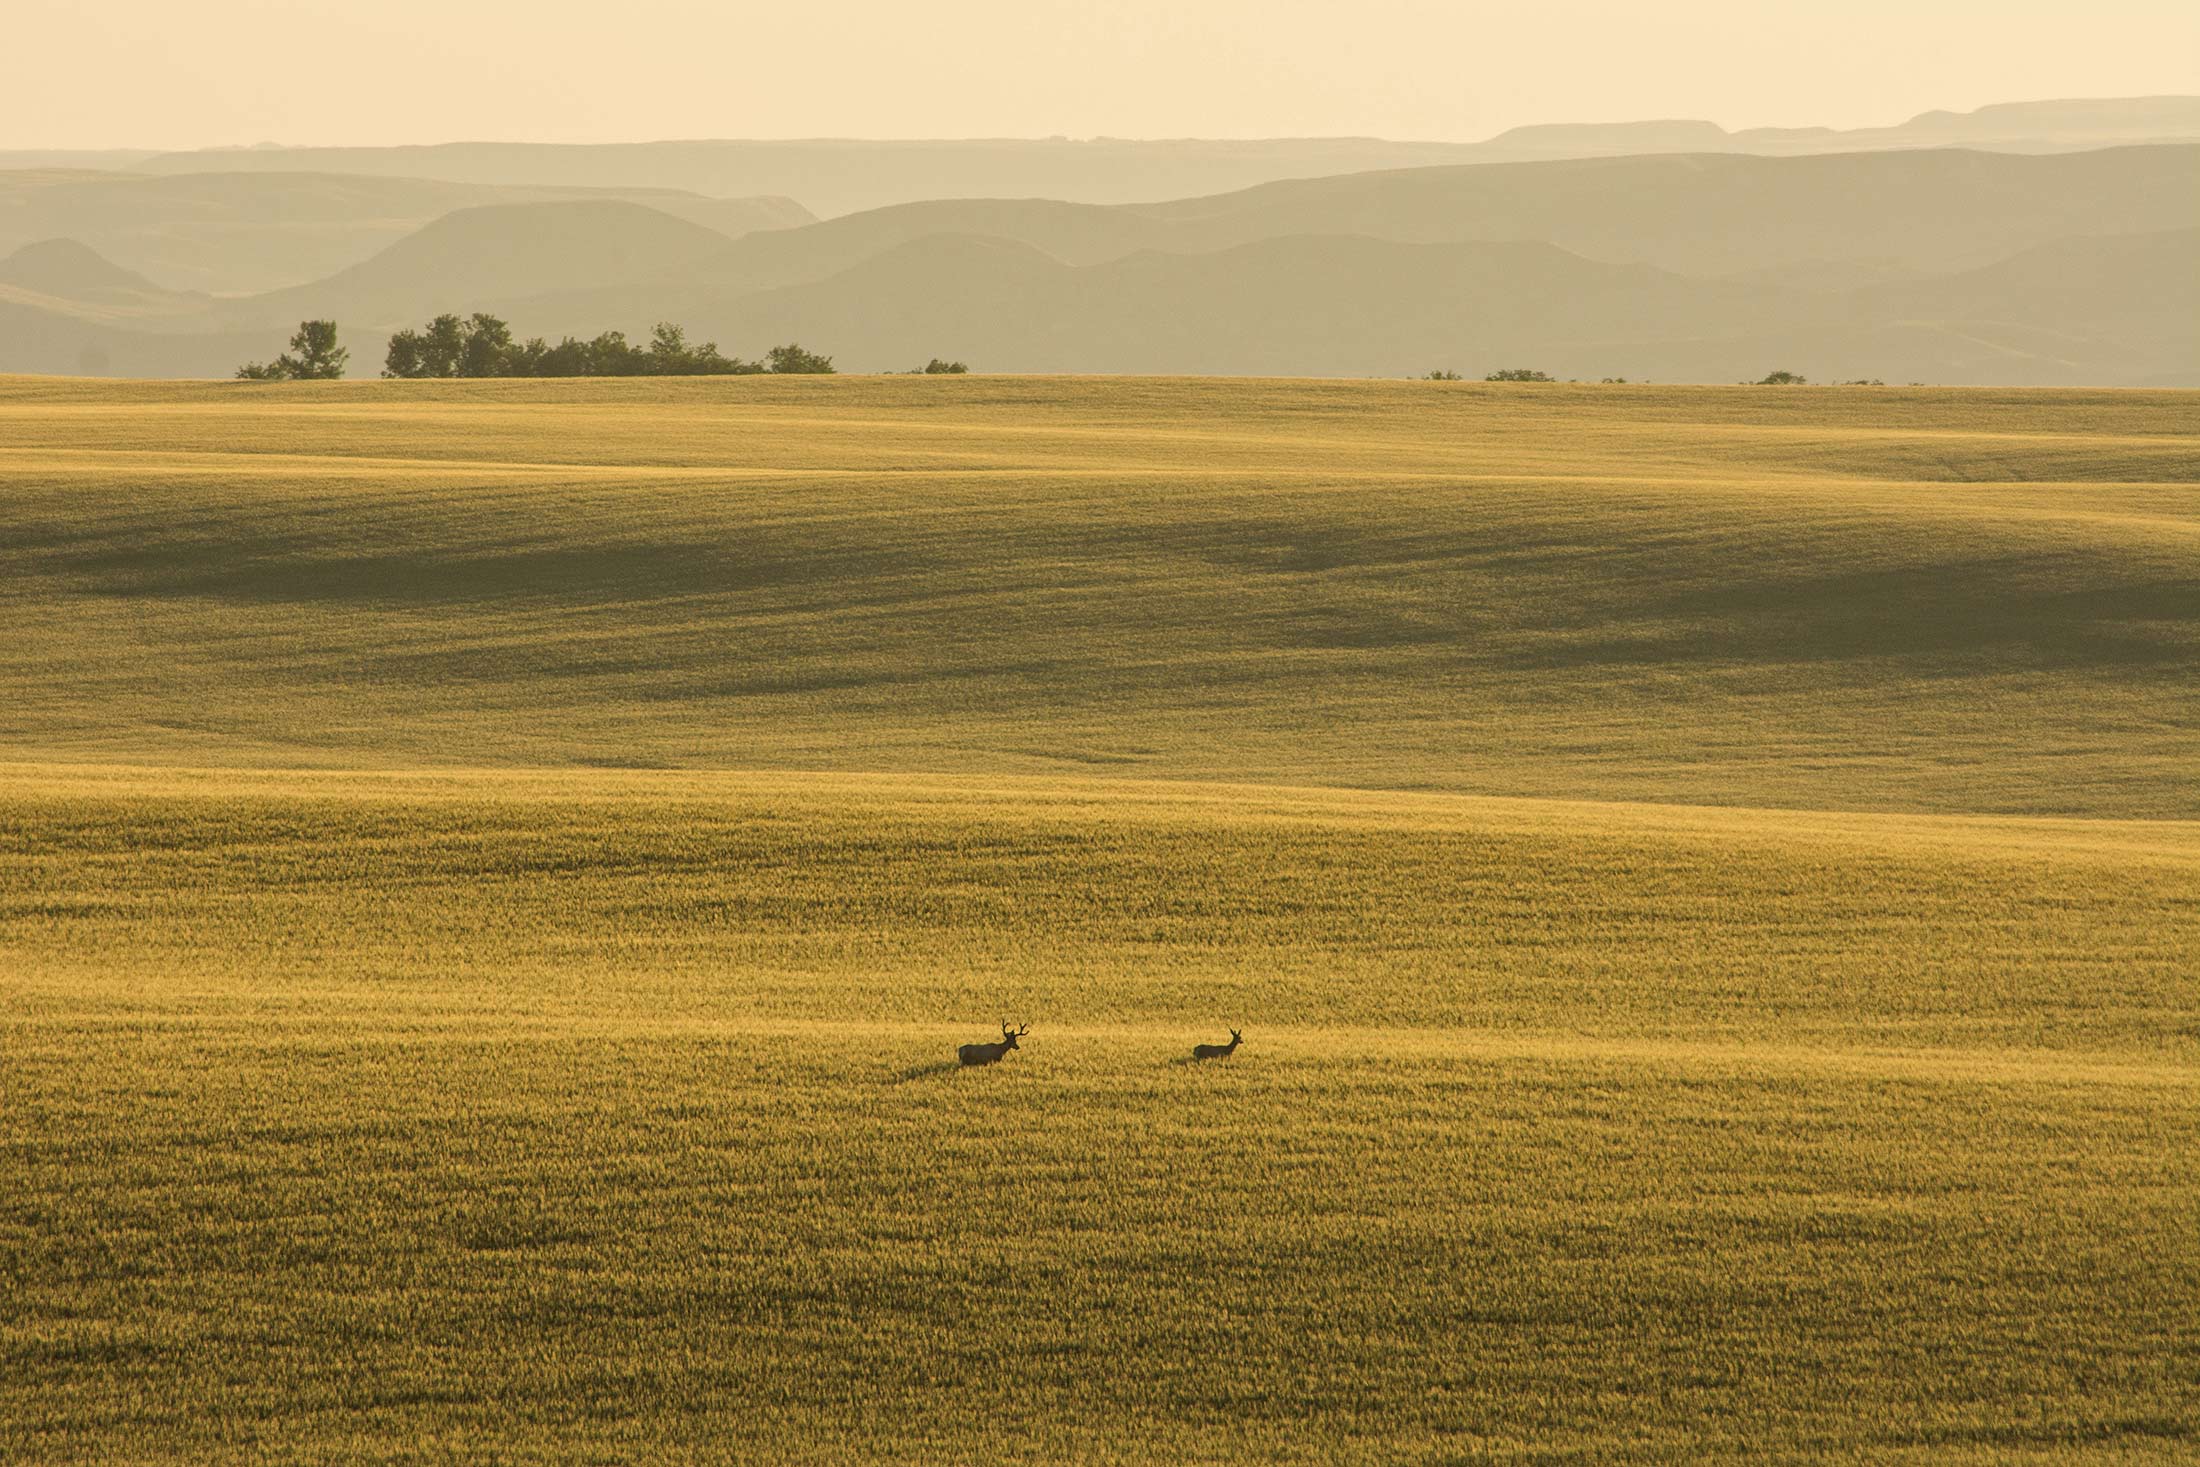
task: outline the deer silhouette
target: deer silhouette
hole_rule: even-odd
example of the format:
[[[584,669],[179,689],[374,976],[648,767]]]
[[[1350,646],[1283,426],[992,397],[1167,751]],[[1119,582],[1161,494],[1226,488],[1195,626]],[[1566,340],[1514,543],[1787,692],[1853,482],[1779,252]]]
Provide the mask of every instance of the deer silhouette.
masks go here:
[[[1242,1036],[1239,1031],[1231,1029],[1231,1041],[1227,1044],[1210,1044],[1204,1043],[1196,1045],[1193,1051],[1193,1058],[1200,1061],[1228,1057],[1242,1044]]]
[[[1018,1039],[1028,1031],[1028,1024],[1013,1030],[1004,1020],[1001,1025],[1002,1038],[999,1042],[966,1044],[958,1048],[957,1057],[963,1066],[992,1064],[1001,1060],[1007,1052],[1019,1048]]]

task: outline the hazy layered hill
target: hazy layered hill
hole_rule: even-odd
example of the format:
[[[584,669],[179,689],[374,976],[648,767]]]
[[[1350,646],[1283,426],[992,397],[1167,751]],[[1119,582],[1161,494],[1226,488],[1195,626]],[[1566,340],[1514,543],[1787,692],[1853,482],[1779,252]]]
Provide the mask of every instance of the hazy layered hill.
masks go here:
[[[2119,148],[2065,155],[2021,156],[1956,149],[1850,154],[1788,159],[1687,155],[1425,169],[1273,184],[1224,198],[1174,202],[1149,210],[1176,247],[1214,247],[1288,233],[1345,232],[1395,240],[1538,239],[1590,256],[1706,275],[1832,260],[1880,260],[1923,271],[1971,266],[2068,234],[2132,232],[2200,225],[2200,145]]]
[[[1521,361],[1579,367],[1627,359],[1629,371],[1642,371],[1640,343],[1688,339],[1791,312],[1788,296],[1760,288],[1692,280],[1648,267],[1590,261],[1542,243],[1409,244],[1347,236],[1287,236],[1202,254],[1143,252],[1093,266],[1069,267],[1020,242],[935,235],[905,244],[827,280],[758,293],[685,313],[696,329],[728,341],[804,340],[843,343],[851,366],[905,368],[942,352],[1006,371],[1395,376],[1461,363],[1484,370]]]
[[[185,174],[208,170],[307,169],[332,173],[441,179],[483,185],[676,189],[711,195],[786,195],[823,217],[930,198],[1046,197],[1107,204],[1212,193],[1275,179],[1454,161],[1463,154],[1460,145],[1351,138],[1258,140],[1074,140],[1056,139],[908,141],[838,140],[656,142],[595,145],[461,142],[425,147],[284,149],[164,154],[137,165],[148,172]]]
[[[158,329],[168,322],[142,312],[119,317],[83,304],[0,286],[0,371],[89,376],[163,377],[227,377],[245,360],[266,358],[281,348],[280,338],[271,343],[267,330],[234,331],[215,328],[186,332]]]
[[[137,318],[145,315],[195,312],[206,304],[203,297],[164,290],[145,278],[114,264],[80,241],[58,238],[27,243],[0,261],[0,296],[85,316]]]
[[[348,328],[358,370],[375,368],[386,331],[445,310],[495,310],[523,336],[638,332],[669,318],[737,353],[796,338],[859,370],[905,368],[942,353],[990,370],[1400,375],[1442,366],[1475,373],[1520,364],[1564,375],[1732,382],[1774,369],[1901,381],[2172,385],[2200,381],[2200,315],[2191,311],[2200,210],[2200,145],[2166,145],[2036,157],[1946,150],[1783,159],[1693,155],[1405,170],[1290,182],[1161,205],[1101,206],[1052,201],[936,201],[731,238],[648,206],[598,198],[455,211],[360,264],[304,287],[125,321],[89,307],[18,295],[16,305],[87,319],[30,319],[0,338],[0,369],[225,374],[244,356],[266,356],[298,318],[331,316]]]
[[[1955,382],[2179,382],[2200,379],[2200,325],[2176,308],[2197,273],[2187,231],[2200,227],[2200,147],[2164,146],[2034,158],[1952,151],[1777,160],[1694,156],[1412,170],[1278,184],[1215,198],[1112,209],[1042,201],[960,201],[905,206],[742,239],[684,276],[502,303],[517,318],[558,330],[671,314],[727,341],[795,334],[841,351],[849,364],[887,368],[943,350],[1000,369],[1396,374],[1423,365],[1493,367],[1523,360],[1568,373],[1727,381],[1800,360],[1814,373]],[[2063,242],[2092,284],[2057,283],[2053,250]],[[2097,240],[2126,233],[2154,241],[2125,251]]]
[[[411,323],[443,311],[464,313],[488,301],[564,288],[576,280],[611,282],[643,279],[697,264],[721,251],[730,242],[724,233],[639,204],[603,199],[485,206],[451,212],[363,262],[324,281],[225,305],[220,314],[225,322],[278,324],[316,315],[378,328]]]
[[[31,170],[0,173],[0,254],[46,238],[72,238],[165,288],[227,293],[254,293],[317,280],[352,265],[456,209],[492,204],[605,197],[589,190],[497,187],[433,180],[287,172],[225,172],[168,177],[84,171]],[[720,199],[668,191],[627,191],[618,195],[727,234],[806,223],[813,217],[789,199]]]
[[[2040,246],[1986,267],[1948,277],[1876,287],[1857,293],[1854,307],[1867,317],[1948,323],[1950,336],[1993,351],[2005,362],[2109,364],[2112,360],[2155,361],[2163,368],[2161,377],[2135,379],[2165,385],[2200,385],[2200,228],[2146,234],[2075,237]],[[1984,352],[1972,359],[1982,366],[1996,358]]]
[[[680,189],[710,195],[790,195],[824,216],[855,212],[895,203],[947,197],[1044,197],[1091,203],[1138,202],[1228,191],[1280,179],[1406,167],[1662,152],[1793,154],[1957,146],[2043,153],[2132,142],[2200,140],[2200,97],[2006,103],[1971,113],[1929,112],[1898,126],[1866,129],[1762,128],[1733,132],[1704,121],[1522,127],[1477,144],[1349,138],[1259,140],[959,140],[896,142],[820,139],[781,141],[727,140],[598,145],[470,143],[390,148],[264,148],[171,153],[131,161],[144,172],[174,173],[304,170],[505,185]]]
[[[2200,330],[2174,304],[2191,297],[2191,258],[2170,235],[2133,249],[2120,239],[2062,250],[2094,284],[2093,291],[2038,292],[2031,283],[2051,259],[1962,275],[1941,303],[1930,281],[1902,290],[1803,291],[1756,283],[1691,278],[1650,266],[1593,261],[1543,243],[1404,243],[1349,236],[1288,236],[1197,255],[1145,252],[1091,266],[1068,267],[1020,241],[933,235],[897,247],[824,281],[679,304],[678,318],[720,341],[834,343],[846,368],[891,371],[947,354],[1003,371],[1402,376],[1441,366],[1479,374],[1522,364],[1566,376],[1733,382],[1785,365],[1821,378],[1885,377],[1940,382],[2200,384]],[[523,301],[511,307],[520,320],[536,316]]]
[[[941,234],[988,236],[1025,243],[1068,265],[1096,264],[1144,249],[1193,254],[1295,235],[1354,235],[1397,242],[1542,241],[1588,257],[1706,276],[1864,262],[1881,274],[1955,269],[1989,262],[2067,235],[2155,231],[2200,225],[2200,146],[2163,146],[2033,158],[1948,150],[1779,160],[1718,156],[1643,157],[1536,164],[1447,166],[1282,182],[1229,194],[1159,204],[1104,207],[1045,200],[949,200],[897,206],[790,230],[751,233],[697,271],[688,286],[728,294],[819,280],[901,244]],[[643,306],[610,292],[576,306],[621,314]]]

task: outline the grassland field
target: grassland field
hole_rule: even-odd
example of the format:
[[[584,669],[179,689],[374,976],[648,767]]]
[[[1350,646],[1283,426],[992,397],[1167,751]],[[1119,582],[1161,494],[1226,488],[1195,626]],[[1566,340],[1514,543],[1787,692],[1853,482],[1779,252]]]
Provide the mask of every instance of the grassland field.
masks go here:
[[[982,378],[238,385],[0,379],[0,1455],[13,1461],[2190,1462],[2200,1443],[2200,394]],[[1008,1017],[1032,1030],[1003,1065],[963,1071],[951,1056]],[[1187,1061],[1234,1026],[1247,1044],[1227,1062]]]

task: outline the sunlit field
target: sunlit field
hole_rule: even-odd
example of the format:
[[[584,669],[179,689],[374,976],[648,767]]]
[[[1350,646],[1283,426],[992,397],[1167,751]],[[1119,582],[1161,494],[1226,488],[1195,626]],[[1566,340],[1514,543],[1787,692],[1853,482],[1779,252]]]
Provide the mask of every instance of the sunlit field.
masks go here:
[[[529,384],[120,384],[0,379],[0,1413],[0,1459],[23,1462],[496,1460],[2177,1462],[2200,1444],[2200,398],[2185,394],[975,379]],[[1006,1018],[1031,1030],[998,1066],[953,1062]]]

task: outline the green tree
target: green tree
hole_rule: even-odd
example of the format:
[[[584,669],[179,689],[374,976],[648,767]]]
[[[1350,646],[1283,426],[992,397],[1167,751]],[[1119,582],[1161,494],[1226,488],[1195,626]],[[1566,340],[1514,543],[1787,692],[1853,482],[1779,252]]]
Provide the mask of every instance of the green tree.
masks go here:
[[[454,314],[446,313],[433,319],[421,334],[421,357],[424,375],[432,377],[455,377],[464,354],[466,326],[462,318]]]
[[[515,343],[507,322],[483,312],[464,318],[448,312],[435,318],[419,331],[403,330],[390,337],[382,375],[394,378],[477,378],[528,375],[520,366],[521,348]]]
[[[327,320],[302,321],[289,342],[289,351],[266,363],[248,363],[237,369],[236,378],[246,380],[334,380],[344,377],[349,351],[338,344],[336,322]]]
[[[671,322],[659,322],[654,329],[648,352],[647,370],[654,375],[720,375],[753,373],[765,370],[761,365],[726,357],[713,341],[691,346],[688,342],[683,328]]]
[[[447,313],[436,318],[420,331],[404,330],[391,337],[385,359],[384,376],[403,378],[444,378],[456,376],[465,351],[467,330],[464,322],[456,315]]]
[[[659,322],[653,329],[648,351],[651,373],[658,375],[686,375],[695,354],[687,343],[684,328],[670,322]]]
[[[508,324],[501,319],[482,313],[475,313],[468,320],[463,330],[456,375],[469,378],[509,376],[514,343]]]
[[[1445,367],[1428,372],[1424,380],[1435,381],[1458,381],[1463,380],[1461,373]]]
[[[406,329],[393,334],[388,340],[382,377],[392,379],[414,379],[428,375],[424,369],[421,358],[421,339],[419,333]]]
[[[620,330],[605,331],[585,345],[588,375],[605,376],[632,376],[647,374],[647,353],[632,346]]]
[[[1515,368],[1496,371],[1487,375],[1484,381],[1493,382],[1548,383],[1555,379],[1540,370]]]
[[[966,364],[959,360],[947,360],[935,357],[920,370],[918,374],[933,375],[967,374],[969,370]]]
[[[1808,379],[1800,374],[1783,370],[1776,370],[1751,385],[1807,385]]]

